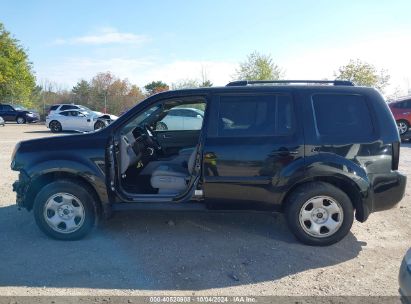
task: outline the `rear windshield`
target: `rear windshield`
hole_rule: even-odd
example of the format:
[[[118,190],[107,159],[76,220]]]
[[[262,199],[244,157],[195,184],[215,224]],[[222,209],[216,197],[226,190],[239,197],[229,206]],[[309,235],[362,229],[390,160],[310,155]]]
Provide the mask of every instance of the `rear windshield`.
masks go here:
[[[336,94],[318,94],[312,96],[313,107],[315,115],[317,132],[320,136],[349,139],[351,141],[368,138],[374,133],[372,121],[369,109],[365,97],[360,95]]]

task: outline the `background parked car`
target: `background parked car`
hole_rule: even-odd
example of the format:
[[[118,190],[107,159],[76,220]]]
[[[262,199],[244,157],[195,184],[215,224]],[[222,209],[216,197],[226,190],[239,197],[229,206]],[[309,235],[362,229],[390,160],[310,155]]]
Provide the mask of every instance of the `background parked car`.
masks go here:
[[[55,112],[47,116],[46,121],[46,125],[52,132],[57,133],[63,131],[85,131],[87,132],[101,129],[107,126],[112,120],[104,116],[100,116],[85,111],[77,110],[65,110],[67,111]]]
[[[49,115],[63,111],[70,110],[78,110],[82,112],[86,112],[94,116],[103,116],[105,115],[107,119],[109,119],[114,120],[118,118],[117,116],[110,114],[105,114],[101,112],[95,111],[92,110],[86,107],[81,105],[71,104],[57,104],[50,107],[48,114]]]
[[[8,104],[0,104],[0,116],[7,122],[16,122],[19,124],[23,124],[27,122],[29,123],[36,122],[40,120],[40,117],[38,113],[24,109],[23,107],[16,107],[16,108]]]
[[[172,108],[168,113],[161,121],[156,124],[156,130],[200,130],[202,126],[204,115],[204,111],[194,108]]]
[[[411,249],[409,249],[404,257],[404,258],[401,265],[399,275],[399,282],[400,288],[399,290],[401,295],[405,301],[403,302],[406,303],[410,303],[411,301]]]
[[[411,96],[409,96],[392,102],[388,104],[391,111],[396,121],[397,125],[400,135],[404,135],[409,129],[411,126]]]
[[[0,116],[0,124],[1,126],[5,126],[5,122],[3,118]]]

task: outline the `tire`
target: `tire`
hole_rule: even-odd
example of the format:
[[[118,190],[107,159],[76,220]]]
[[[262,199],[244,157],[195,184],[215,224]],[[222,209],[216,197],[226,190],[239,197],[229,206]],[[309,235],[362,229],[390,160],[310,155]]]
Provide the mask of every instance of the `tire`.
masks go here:
[[[106,127],[106,123],[104,121],[98,120],[94,125],[94,130],[97,130],[102,129]]]
[[[22,116],[20,116],[16,118],[17,125],[18,124],[25,124],[26,122],[26,118]]]
[[[299,241],[307,245],[326,246],[336,243],[345,237],[351,229],[354,217],[354,212],[352,203],[348,196],[344,192],[332,185],[324,182],[311,182],[303,185],[294,190],[287,199],[285,209],[285,214],[289,228]]]
[[[157,122],[156,125],[156,130],[160,131],[164,131],[168,130],[168,127],[164,122],[160,121],[161,122]]]
[[[95,200],[88,189],[80,184],[69,180],[59,180],[48,184],[42,188],[35,198],[33,209],[36,223],[42,232],[52,238],[62,240],[77,240],[82,238],[89,233],[94,225],[96,218]]]
[[[62,131],[62,128],[61,123],[55,120],[54,120],[49,123],[49,127],[51,131],[51,132],[56,133],[58,133]]]
[[[410,125],[408,121],[404,120],[398,120],[397,122],[396,120],[397,127],[400,135],[403,135],[408,132],[408,130],[410,127]]]

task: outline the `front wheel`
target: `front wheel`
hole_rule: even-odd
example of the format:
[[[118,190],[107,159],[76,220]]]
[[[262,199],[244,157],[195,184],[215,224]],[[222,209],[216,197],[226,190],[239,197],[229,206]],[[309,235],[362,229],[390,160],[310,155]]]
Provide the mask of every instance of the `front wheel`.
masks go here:
[[[94,224],[95,220],[95,201],[89,190],[80,184],[67,180],[59,180],[51,183],[42,188],[36,197],[34,203],[34,214],[37,225],[45,234],[53,238],[63,240],[77,240],[82,238],[90,231]]]
[[[290,229],[297,238],[302,242],[309,245],[327,246],[336,243],[346,236],[350,230],[353,222],[354,215],[353,206],[348,196],[341,190],[330,184],[322,182],[313,182],[298,187],[290,196],[287,200],[285,210],[285,214]]]
[[[409,123],[407,121],[403,120],[400,120],[396,122],[398,130],[400,135],[404,135],[408,130],[410,127]]]
[[[106,123],[104,121],[98,120],[94,125],[94,130],[98,130],[102,129],[106,127]]]
[[[16,120],[17,124],[25,124],[26,123],[26,119],[24,117],[20,116],[19,118],[18,116]]]

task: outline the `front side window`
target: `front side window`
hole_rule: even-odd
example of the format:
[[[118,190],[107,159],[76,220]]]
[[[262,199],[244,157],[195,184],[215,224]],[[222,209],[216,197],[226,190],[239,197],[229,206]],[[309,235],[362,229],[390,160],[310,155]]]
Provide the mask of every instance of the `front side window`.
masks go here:
[[[228,136],[244,137],[263,136],[275,136],[290,135],[294,127],[294,116],[291,96],[285,95],[262,95],[260,96],[220,96],[220,102],[218,124],[218,135],[223,137]]]
[[[370,110],[367,105],[366,99],[360,95],[336,94],[318,94],[313,96],[312,95],[312,100],[316,123],[317,131],[318,135],[323,136],[330,136],[338,138],[348,138],[351,140],[368,137],[374,133]]]
[[[156,125],[156,131],[190,131],[199,130],[202,128],[205,106],[205,101],[200,103],[190,104],[178,105],[166,111],[165,115]]]

